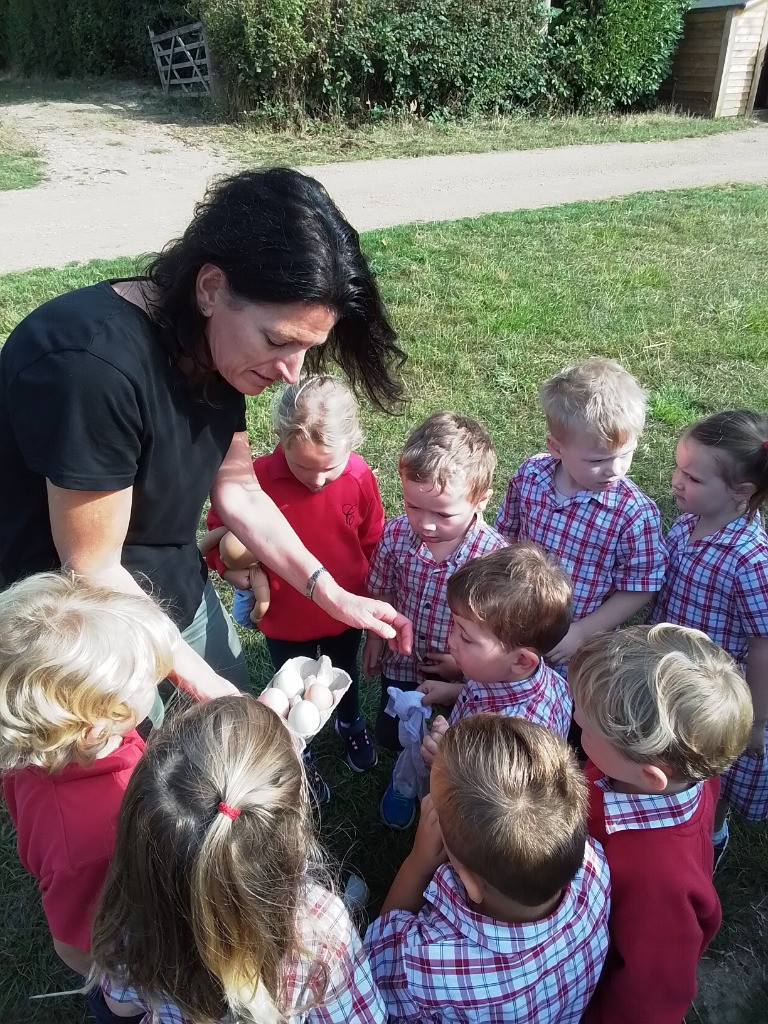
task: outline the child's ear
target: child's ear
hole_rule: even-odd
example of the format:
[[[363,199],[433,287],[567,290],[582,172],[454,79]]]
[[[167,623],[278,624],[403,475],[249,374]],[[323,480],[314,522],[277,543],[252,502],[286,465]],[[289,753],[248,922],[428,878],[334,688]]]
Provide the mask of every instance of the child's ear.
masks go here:
[[[485,897],[485,883],[475,873],[471,871],[462,864],[451,857],[451,864],[458,875],[467,893],[469,900],[476,905],[482,905]]]
[[[513,650],[510,654],[512,661],[512,666],[516,672],[532,673],[537,669],[541,659],[538,653],[533,649],[524,647],[520,647]]]
[[[490,487],[485,494],[476,502],[476,506],[477,510],[481,512],[484,511],[493,493],[492,489]]]
[[[756,491],[756,486],[749,482],[744,482],[737,485],[732,488],[733,493],[738,503],[746,506],[755,493]]]
[[[669,777],[662,767],[652,765],[642,765],[641,772],[643,781],[648,790],[652,793],[660,793],[665,791],[670,781]]]
[[[561,453],[562,449],[561,442],[555,437],[551,433],[547,433],[546,438],[546,446],[547,450],[554,458],[559,459],[561,458]]]

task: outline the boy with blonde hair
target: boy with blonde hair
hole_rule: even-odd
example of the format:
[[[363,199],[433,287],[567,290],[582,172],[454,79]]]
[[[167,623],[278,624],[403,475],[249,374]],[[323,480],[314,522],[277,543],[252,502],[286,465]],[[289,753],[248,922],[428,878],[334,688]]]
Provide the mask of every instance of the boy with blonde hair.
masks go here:
[[[512,478],[494,525],[508,540],[531,539],[558,557],[574,581],[573,623],[566,637],[547,656],[559,671],[566,673],[568,660],[584,640],[597,633],[614,629],[643,607],[662,586],[668,556],[662,534],[660,513],[655,503],[626,478],[645,421],[646,395],[633,376],[615,362],[604,358],[592,358],[562,371],[541,385],[540,396],[547,423],[547,453],[531,457],[522,464]]]
[[[117,816],[126,784],[145,747],[134,727],[146,717],[154,701],[158,684],[171,670],[180,637],[176,628],[150,597],[108,591],[64,572],[39,574],[22,580],[0,594],[0,765],[6,802],[17,832],[18,855],[23,865],[39,881],[44,909],[56,952],[69,967],[84,975],[90,967],[91,924],[114,849]],[[100,1006],[101,1019],[110,1020],[109,1011]]]
[[[541,727],[518,718],[481,714],[458,722],[446,732],[433,763],[431,796],[425,797],[415,842],[384,902],[382,916],[371,924],[364,939],[373,974],[393,1023],[439,1021],[443,1024],[577,1024],[598,979],[608,945],[609,884],[606,863],[598,845],[587,839],[585,785],[573,755],[563,740]]]
[[[448,646],[466,681],[458,689],[449,721],[438,715],[422,745],[423,758],[430,765],[441,737],[450,725],[474,714],[489,712],[525,718],[567,739],[571,724],[572,700],[566,681],[544,662],[544,654],[563,639],[571,623],[572,587],[569,578],[553,557],[532,542],[518,542],[469,562],[452,576],[447,585],[447,600],[454,620]]]
[[[612,904],[610,923],[611,946],[604,972],[584,1019],[587,1024],[680,1024],[696,992],[697,961],[721,924],[720,903],[712,882],[713,854],[711,835],[721,773],[741,754],[751,730],[752,712],[749,691],[732,658],[700,631],[662,623],[655,626],[636,626],[589,639],[573,657],[569,679],[575,699],[575,720],[582,729],[581,743],[589,758],[586,769],[590,792],[589,833],[604,846],[611,874]]]
[[[398,464],[406,513],[389,520],[371,559],[366,584],[369,595],[386,600],[413,622],[413,653],[408,657],[386,647],[377,635],[368,633],[363,654],[363,670],[370,677],[381,671],[381,703],[376,725],[376,741],[392,750],[399,750],[396,721],[385,713],[389,685],[405,691],[416,689],[425,677],[457,678],[460,674],[447,649],[451,615],[445,600],[447,582],[453,572],[474,557],[507,545],[503,538],[484,521],[482,514],[491,495],[496,458],[489,435],[476,420],[446,410],[434,413],[409,434]],[[415,815],[415,801],[390,786],[383,797],[381,810],[384,821],[395,828],[408,828]],[[429,684],[424,703],[431,704],[444,699],[440,680]]]

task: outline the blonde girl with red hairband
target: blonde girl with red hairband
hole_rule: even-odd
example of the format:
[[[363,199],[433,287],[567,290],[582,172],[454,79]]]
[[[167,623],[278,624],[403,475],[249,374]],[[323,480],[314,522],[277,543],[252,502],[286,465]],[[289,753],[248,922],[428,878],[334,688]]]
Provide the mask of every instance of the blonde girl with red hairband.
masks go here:
[[[323,880],[320,855],[314,838],[306,781],[292,735],[275,712],[248,696],[222,697],[190,709],[150,736],[145,756],[134,772],[122,803],[114,859],[93,928],[94,981],[98,979],[109,1010],[122,1015],[145,1012],[147,1024],[213,1024],[224,1019],[253,1024],[305,1021],[309,1024],[384,1024],[387,1016],[356,930],[344,906]]]
[[[671,561],[667,577],[653,604],[649,622],[669,622],[701,630],[732,655],[745,676],[753,702],[753,726],[746,751],[722,777],[721,797],[716,815],[714,840],[716,864],[728,843],[727,812],[731,805],[753,822],[768,818],[768,757],[766,753],[766,720],[768,716],[768,538],[761,522],[760,510],[768,498],[768,417],[747,409],[734,409],[708,416],[686,429],[678,443],[672,489],[681,514],[666,536]]]

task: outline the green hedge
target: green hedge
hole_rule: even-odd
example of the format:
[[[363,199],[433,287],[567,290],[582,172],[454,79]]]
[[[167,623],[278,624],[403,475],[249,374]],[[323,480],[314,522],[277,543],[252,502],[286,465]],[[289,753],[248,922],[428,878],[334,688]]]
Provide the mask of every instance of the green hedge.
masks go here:
[[[147,25],[158,31],[189,21],[190,5],[174,0],[0,0],[0,44],[3,64],[17,74],[69,77],[123,73],[145,77],[154,71],[154,63],[148,38]]]
[[[653,98],[669,70],[683,26],[683,14],[692,6],[692,0],[554,0],[554,17],[549,38],[550,48],[549,57],[550,89],[553,96],[576,108],[608,108],[645,102]]]
[[[202,16],[222,83],[225,108],[233,115],[252,110],[271,120],[338,114],[353,118],[390,110],[437,118],[507,111],[515,107],[606,108],[643,102],[653,96],[668,70],[690,0],[553,0],[551,24],[540,0],[186,0],[0,0],[0,41],[8,65],[17,72],[67,76],[130,73],[153,77],[154,71],[146,28],[161,30]]]

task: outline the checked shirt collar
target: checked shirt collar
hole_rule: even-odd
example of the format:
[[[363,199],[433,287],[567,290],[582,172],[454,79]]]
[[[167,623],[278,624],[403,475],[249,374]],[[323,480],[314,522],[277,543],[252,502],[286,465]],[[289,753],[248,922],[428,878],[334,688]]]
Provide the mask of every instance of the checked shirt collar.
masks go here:
[[[700,782],[678,793],[660,794],[643,794],[616,792],[612,788],[611,782],[605,775],[594,783],[604,792],[603,804],[606,833],[611,834],[626,830],[636,830],[669,827],[686,823],[692,818],[698,807],[705,782]]]
[[[536,471],[543,486],[547,488],[551,501],[561,509],[572,503],[585,503],[593,500],[607,508],[617,508],[622,504],[623,478],[607,490],[595,491],[583,489],[571,496],[567,496],[566,502],[560,502],[555,484],[555,473],[560,461],[550,455],[536,464]]]
[[[437,870],[424,895],[427,904],[468,942],[502,956],[523,956],[545,943],[552,941],[552,936],[562,932],[564,925],[573,921],[584,912],[578,907],[573,883],[566,888],[561,904],[546,918],[539,921],[512,924],[500,922],[477,913],[470,909],[466,892],[460,880],[449,864],[443,864]]]
[[[756,515],[749,521],[744,515],[732,521],[713,534],[694,541],[688,540],[688,546],[694,547],[700,544],[707,546],[714,545],[721,547],[731,548],[744,543],[743,533],[757,544],[762,533],[760,516]],[[698,522],[699,516],[689,514],[685,518],[689,527],[689,537]]]

